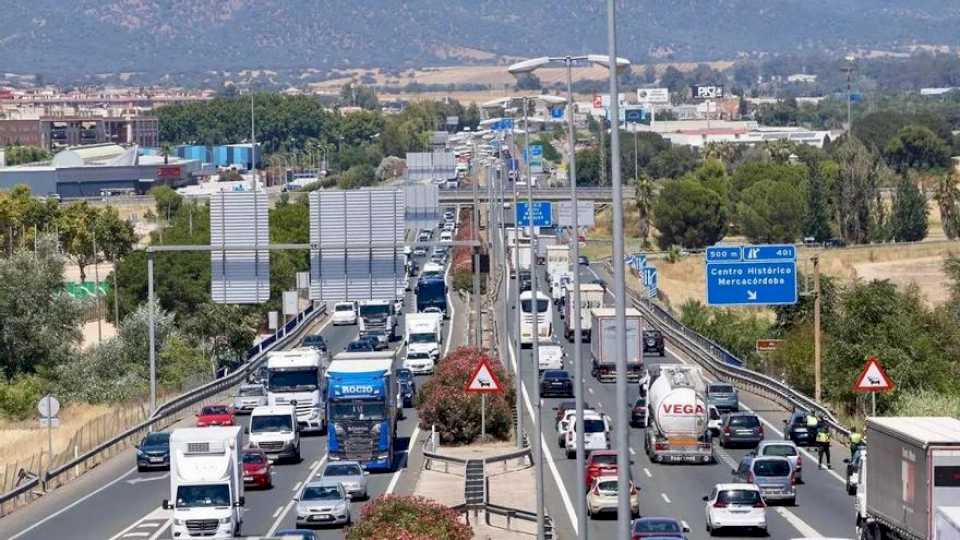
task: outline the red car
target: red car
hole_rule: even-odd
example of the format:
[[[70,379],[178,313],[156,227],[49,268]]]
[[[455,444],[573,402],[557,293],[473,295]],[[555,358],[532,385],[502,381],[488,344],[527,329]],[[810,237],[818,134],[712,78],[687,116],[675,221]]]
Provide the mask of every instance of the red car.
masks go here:
[[[272,465],[267,456],[262,450],[256,449],[244,449],[242,455],[244,482],[245,486],[251,487],[268,488],[272,488]]]
[[[197,427],[218,426],[230,426],[235,425],[235,420],[234,411],[232,407],[225,405],[210,405],[203,407],[197,417],[196,423]]]
[[[586,459],[585,474],[585,484],[588,488],[593,485],[594,479],[601,476],[605,476],[616,475],[618,471],[617,454],[617,450],[593,450]]]

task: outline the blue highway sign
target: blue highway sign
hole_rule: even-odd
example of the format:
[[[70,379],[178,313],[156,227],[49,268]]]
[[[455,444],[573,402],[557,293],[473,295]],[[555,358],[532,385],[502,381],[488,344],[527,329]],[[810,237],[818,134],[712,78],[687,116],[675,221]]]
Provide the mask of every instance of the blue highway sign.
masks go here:
[[[533,201],[533,226],[544,227],[552,227],[552,204],[548,201]],[[516,221],[518,226],[530,226],[528,201],[518,201],[516,211]]]
[[[658,286],[658,277],[657,268],[650,266],[643,268],[643,283],[647,290],[648,296],[650,298],[656,298]]]
[[[763,245],[759,246],[715,246],[707,249],[706,272],[707,304],[713,306],[756,305],[776,305],[793,304],[797,302],[796,248],[790,245]]]

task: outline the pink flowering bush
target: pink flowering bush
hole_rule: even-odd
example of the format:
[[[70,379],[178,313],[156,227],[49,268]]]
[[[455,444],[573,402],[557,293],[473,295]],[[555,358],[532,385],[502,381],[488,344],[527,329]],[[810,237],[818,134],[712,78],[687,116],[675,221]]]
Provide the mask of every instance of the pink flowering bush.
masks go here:
[[[442,505],[421,497],[393,496],[381,496],[365,504],[361,511],[360,521],[346,531],[346,540],[469,540],[473,538],[473,532],[469,526],[459,521],[457,513]]]
[[[435,425],[442,443],[468,444],[480,436],[481,428],[481,395],[464,391],[468,380],[483,358],[487,359],[503,390],[500,394],[488,394],[486,400],[486,432],[488,436],[503,439],[509,438],[512,431],[512,411],[515,401],[515,394],[512,379],[498,360],[475,348],[460,347],[440,360],[434,375],[419,391],[418,402],[418,414],[422,429],[428,430]]]

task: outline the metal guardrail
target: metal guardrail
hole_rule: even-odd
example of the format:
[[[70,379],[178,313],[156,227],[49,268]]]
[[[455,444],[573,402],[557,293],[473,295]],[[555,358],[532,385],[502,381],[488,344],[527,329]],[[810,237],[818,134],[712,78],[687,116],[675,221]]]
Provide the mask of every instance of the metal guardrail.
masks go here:
[[[152,427],[187,407],[242,382],[251,372],[258,368],[265,358],[265,354],[277,347],[281,347],[298,338],[309,325],[319,316],[326,313],[326,306],[322,305],[316,308],[310,306],[276,332],[247,351],[247,360],[241,368],[228,375],[180,395],[161,405],[149,419],[130,428],[83,454],[7,492],[0,495],[0,509],[3,504],[39,487],[46,489],[48,483],[73,467],[86,461],[137,433]]]
[[[813,412],[821,416],[833,431],[844,437],[849,437],[851,430],[840,423],[830,410],[814,400],[780,381],[768,376],[743,367],[744,362],[728,351],[711,340],[684,325],[665,309],[642,296],[638,296],[629,290],[627,294],[635,308],[645,315],[647,320],[655,325],[677,346],[686,352],[699,364],[721,379],[772,399],[786,406],[790,406]]]
[[[470,505],[466,503],[450,507],[450,509],[466,518],[466,523],[470,526],[470,514],[472,510],[475,520],[479,520],[479,513],[483,511],[485,523],[489,526],[493,526],[490,522],[489,515],[495,515],[507,518],[507,530],[511,530],[511,522],[513,519],[535,523],[537,522],[537,514],[533,512],[494,504],[487,502],[481,505]],[[544,531],[544,536],[545,540],[552,540],[556,537],[554,530],[553,522],[551,516],[545,516]]]

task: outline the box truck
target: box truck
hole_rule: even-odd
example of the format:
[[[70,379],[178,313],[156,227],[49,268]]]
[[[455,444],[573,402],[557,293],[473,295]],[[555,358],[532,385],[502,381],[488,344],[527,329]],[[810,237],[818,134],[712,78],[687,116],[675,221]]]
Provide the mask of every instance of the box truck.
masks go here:
[[[614,382],[616,378],[616,365],[614,356],[617,339],[615,310],[611,308],[593,308],[591,312],[591,344],[590,349],[592,360],[592,375],[601,382]],[[638,382],[643,374],[643,362],[641,354],[641,315],[635,308],[626,308],[626,355],[627,381]]]
[[[604,287],[594,283],[580,283],[580,304],[581,336],[584,341],[590,341],[592,333],[592,310],[604,307]],[[567,293],[564,303],[564,335],[569,342],[573,342],[576,322],[573,316],[574,302],[574,292],[571,288]]]

